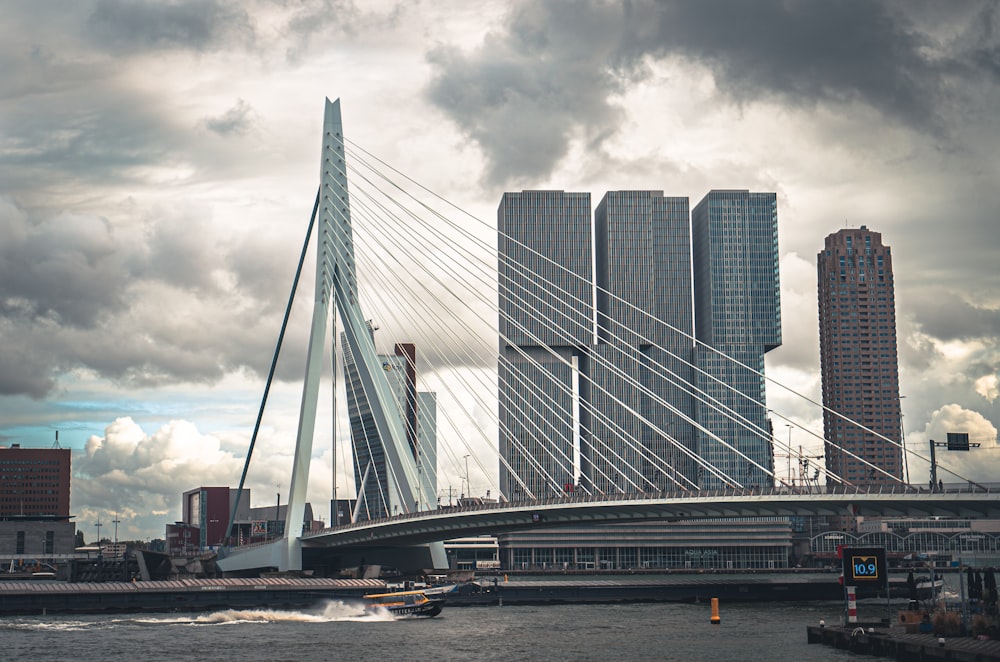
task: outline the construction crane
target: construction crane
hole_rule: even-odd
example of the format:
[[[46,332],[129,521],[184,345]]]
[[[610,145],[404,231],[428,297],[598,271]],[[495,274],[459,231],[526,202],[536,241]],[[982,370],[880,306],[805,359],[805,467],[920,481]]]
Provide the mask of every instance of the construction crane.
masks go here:
[[[821,472],[820,466],[811,464],[811,460],[823,459],[824,455],[813,455],[805,454],[802,446],[800,445],[797,453],[774,453],[775,458],[788,458],[788,475],[786,479],[788,487],[794,487],[797,481],[800,486],[814,485],[818,485],[819,476]],[[797,479],[792,473],[791,461],[794,457],[797,461]],[[810,471],[813,471],[810,477]]]

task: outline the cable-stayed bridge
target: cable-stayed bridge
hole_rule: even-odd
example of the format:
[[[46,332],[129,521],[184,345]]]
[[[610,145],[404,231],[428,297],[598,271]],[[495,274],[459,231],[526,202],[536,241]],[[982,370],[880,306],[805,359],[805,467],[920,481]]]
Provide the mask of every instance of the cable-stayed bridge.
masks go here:
[[[537,191],[503,198],[496,227],[444,201],[345,138],[339,103],[327,101],[324,119],[320,183],[299,270],[312,243],[316,261],[312,322],[283,538],[268,543],[227,549],[218,563],[225,572],[259,568],[302,569],[304,549],[351,549],[372,564],[391,551],[410,557],[412,567],[445,567],[442,540],[459,536],[582,523],[796,515],[1000,516],[1000,492],[958,477],[950,491],[911,487],[898,469],[852,454],[849,460],[864,468],[865,484],[826,472],[817,460],[831,443],[805,423],[765,407],[763,353],[780,341],[780,329],[754,335],[733,325],[727,353],[694,336],[692,309],[667,319],[691,295],[659,296],[662,264],[674,265],[669,278],[691,271],[692,238],[686,235],[688,203],[656,192],[627,192],[610,199],[626,211],[658,219],[631,238],[628,227],[609,230],[609,203],[601,202],[597,224],[612,238],[595,248],[591,231],[589,195]],[[344,396],[351,421],[350,442],[333,430],[345,465],[351,467],[358,496],[350,521],[299,536],[307,494],[325,349],[334,348],[334,401]],[[766,257],[726,283],[721,295],[747,300],[776,298],[776,267]],[[773,196],[724,196],[720,202],[753,222],[766,241],[776,242]],[[496,503],[440,508],[443,489],[457,478],[461,495],[494,494]],[[901,439],[858,426],[884,446],[906,454]],[[754,290],[749,275],[771,269],[774,280]],[[396,346],[392,355],[376,351],[376,331]],[[809,439],[805,449],[790,442],[792,426]],[[773,433],[774,420],[789,427],[787,443]],[[539,222],[539,213],[562,220],[552,225]],[[774,461],[776,453],[788,459],[786,473]],[[804,398],[819,419],[823,406]],[[616,258],[628,267],[612,274]],[[615,257],[632,240],[625,258]]]
[[[997,493],[973,487],[942,492],[933,492],[902,488],[873,488],[844,493],[811,492],[807,490],[796,492],[773,488],[752,492],[748,490],[710,490],[669,494],[627,493],[612,495],[540,499],[534,502],[493,503],[410,513],[405,515],[344,525],[305,534],[301,538],[306,545],[344,547],[392,544],[413,545],[460,536],[521,531],[532,528],[608,523],[743,517],[835,516],[865,513],[893,517],[986,517],[997,514]]]

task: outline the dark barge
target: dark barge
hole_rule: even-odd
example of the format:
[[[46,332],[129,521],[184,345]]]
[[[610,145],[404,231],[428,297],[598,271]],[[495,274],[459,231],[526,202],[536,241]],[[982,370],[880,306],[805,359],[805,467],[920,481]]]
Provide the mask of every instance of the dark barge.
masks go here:
[[[191,579],[158,581],[112,582],[0,581],[0,614],[31,614],[133,612],[205,611],[225,609],[308,609],[329,600],[361,600],[364,595],[386,590],[383,580],[305,578],[265,578]],[[724,602],[842,600],[843,590],[834,576],[768,577],[707,576],[591,577],[519,579],[485,579],[459,584],[455,591],[444,596],[448,606],[507,605],[638,602],[706,602],[715,596]]]
[[[187,612],[231,609],[307,609],[328,600],[362,600],[363,595],[385,587],[381,580],[305,578],[230,578],[226,579],[184,579],[160,581],[111,582],[0,581],[0,615],[25,614],[144,612]]]

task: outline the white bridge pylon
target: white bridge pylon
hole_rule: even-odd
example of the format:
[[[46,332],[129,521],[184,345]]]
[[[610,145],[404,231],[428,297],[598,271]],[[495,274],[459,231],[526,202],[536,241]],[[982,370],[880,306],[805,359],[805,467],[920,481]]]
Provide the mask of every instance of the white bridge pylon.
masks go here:
[[[391,500],[401,513],[410,513],[436,503],[436,495],[427,494],[405,435],[403,421],[386,375],[377,356],[373,339],[360,309],[347,177],[344,136],[339,99],[333,102],[326,98],[323,131],[319,193],[315,296],[296,444],[283,537],[269,544],[241,551],[237,549],[218,561],[223,571],[270,567],[285,571],[302,569],[301,529],[304,515],[325,343],[329,341],[335,351],[338,314],[344,326],[344,336],[352,353],[380,440],[384,447]],[[447,563],[442,542],[427,545],[433,567],[446,567]],[[336,394],[336,373],[334,369],[333,390]],[[331,299],[335,305],[337,315],[332,315]]]

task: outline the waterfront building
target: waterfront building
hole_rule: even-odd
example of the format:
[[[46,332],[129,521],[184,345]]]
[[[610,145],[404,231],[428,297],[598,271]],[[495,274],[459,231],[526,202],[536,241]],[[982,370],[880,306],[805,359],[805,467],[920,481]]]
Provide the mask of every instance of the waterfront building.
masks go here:
[[[662,191],[615,191],[606,193],[595,210],[594,235],[596,276],[597,344],[590,366],[589,434],[584,444],[583,479],[597,492],[607,492],[619,486],[641,491],[657,491],[692,486],[693,462],[679,448],[693,448],[693,429],[681,416],[693,417],[693,402],[690,394],[693,322],[689,202],[687,197],[665,197]],[[642,440],[638,446],[628,439]]]
[[[498,556],[498,544],[496,536],[486,535],[450,539],[444,542],[444,546],[447,556],[450,570],[477,571],[499,570],[501,566]]]
[[[776,198],[775,193],[760,193],[743,190],[712,190],[692,210],[695,319],[696,336],[697,390],[707,398],[696,403],[696,418],[705,429],[697,432],[698,454],[725,475],[710,474],[701,469],[698,482],[702,488],[721,488],[732,480],[745,487],[772,485],[773,451],[771,428],[766,412],[764,354],[781,345],[781,326]]]
[[[501,493],[511,501],[565,494],[576,486],[579,463],[579,402],[586,397],[587,383],[579,378],[581,370],[586,370],[587,355],[594,343],[594,321],[591,213],[590,194],[559,191],[525,191],[518,193],[504,193],[498,209],[499,362],[498,366],[499,478]]]
[[[12,444],[8,447],[0,447],[0,519],[18,518],[37,519],[69,519],[70,513],[71,453],[69,449],[55,448],[42,449],[36,448],[23,448],[18,444]]]
[[[776,195],[743,191],[711,191],[689,215],[688,198],[663,196],[662,191],[612,191],[603,196],[590,225],[589,194],[539,190],[504,194],[498,210],[500,369],[499,373],[501,489],[508,500],[565,493],[580,485],[590,492],[667,490],[676,488],[771,485],[773,451],[764,395],[764,354],[781,343],[777,239]],[[697,469],[692,455],[700,455],[726,475]]]
[[[342,333],[341,342],[344,359],[344,375],[353,452],[358,504],[356,508],[358,519],[374,519],[399,513],[405,510],[400,503],[395,502],[397,490],[389,488],[391,479],[388,474],[385,449],[375,423],[369,402],[364,390],[354,357],[346,341],[346,337]],[[413,453],[424,494],[436,494],[436,394],[416,391],[416,349],[412,343],[397,343],[393,355],[383,354],[378,356],[391,388],[394,401],[398,405],[410,451]]]
[[[856,532],[840,531],[825,531],[811,537],[810,552],[818,563],[838,564],[838,546],[866,548],[884,547],[891,565],[907,566],[925,568],[933,565],[940,568],[961,566],[982,568],[1000,566],[1000,520],[991,519],[943,518],[861,518]]]
[[[182,493],[182,520],[165,525],[165,552],[174,557],[193,556],[213,547],[226,544],[225,533],[238,489],[226,487],[199,487]],[[283,535],[288,504],[280,504],[280,496],[276,496],[274,505],[252,507],[251,502],[251,490],[244,488],[232,530],[232,544],[239,545],[265,541]],[[304,504],[302,531],[324,529],[325,522],[315,519],[311,503]]]
[[[273,506],[250,507],[250,515],[251,521],[259,531],[262,527],[266,531],[269,537],[283,536],[288,504],[277,504]],[[326,527],[325,521],[315,518],[311,502],[305,502],[303,513],[302,531],[309,531],[322,529]]]
[[[7,563],[13,561],[17,567],[30,557],[51,557],[55,555],[72,553],[75,545],[75,523],[70,519],[71,450],[59,448],[23,448],[17,443],[0,447],[0,552]]]
[[[185,532],[189,528],[197,531],[197,540],[190,540],[190,532],[180,538],[187,545],[193,545],[200,549],[225,544],[227,536],[226,530],[239,491],[228,487],[199,487],[182,493],[182,520]],[[234,524],[234,531],[238,531],[239,525],[246,526],[250,519],[250,490],[244,489]]]
[[[855,485],[895,483],[903,477],[901,443],[902,437],[892,259],[890,247],[883,244],[881,234],[862,226],[858,229],[843,229],[826,237],[824,248],[818,255],[818,302],[825,448],[824,452],[827,471]]]
[[[507,570],[623,570],[754,569],[787,568],[792,544],[792,532],[787,518],[735,518],[726,520],[632,523],[613,525],[593,525],[508,533],[497,536],[501,567]]]

